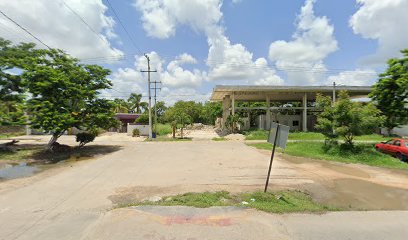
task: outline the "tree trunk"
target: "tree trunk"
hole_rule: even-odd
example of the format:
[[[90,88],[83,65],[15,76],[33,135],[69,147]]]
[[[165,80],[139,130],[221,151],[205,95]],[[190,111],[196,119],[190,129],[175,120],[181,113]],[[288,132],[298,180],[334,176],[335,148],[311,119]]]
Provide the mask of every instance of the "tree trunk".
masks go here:
[[[181,138],[183,138],[183,126],[181,129]]]
[[[173,132],[172,130],[173,138],[175,138],[176,134],[176,126],[173,126],[172,128]]]
[[[53,133],[53,134],[51,138],[46,147],[46,150],[52,151],[54,149],[52,149],[54,144],[57,140],[62,134],[63,133],[60,133],[56,132],[58,133]]]

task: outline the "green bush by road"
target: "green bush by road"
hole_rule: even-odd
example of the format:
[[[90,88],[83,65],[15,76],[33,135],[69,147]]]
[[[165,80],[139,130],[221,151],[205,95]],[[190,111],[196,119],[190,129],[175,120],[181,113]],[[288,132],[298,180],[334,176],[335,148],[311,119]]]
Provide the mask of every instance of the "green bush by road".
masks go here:
[[[288,138],[290,140],[320,140],[324,141],[325,138],[323,134],[316,132],[290,132]],[[244,131],[245,139],[248,140],[266,140],[268,136],[269,131],[263,130],[251,130],[247,131]],[[355,140],[362,141],[379,141],[377,142],[384,141],[390,139],[389,137],[383,137],[382,135],[376,134],[371,134],[369,135],[364,135],[355,137]]]
[[[344,149],[340,144],[326,149],[324,143],[318,142],[289,142],[284,152],[289,155],[325,160],[349,163],[359,163],[374,166],[403,169],[408,169],[408,164],[390,156],[379,152],[375,150],[373,144],[356,144],[353,150]],[[272,150],[272,144],[266,143],[247,144],[260,149]]]
[[[327,206],[314,202],[310,196],[304,193],[297,191],[284,191],[273,193],[254,192],[250,193],[231,194],[225,191],[218,192],[189,193],[173,196],[163,197],[160,201],[156,202],[146,201],[117,206],[120,207],[139,206],[144,205],[167,206],[188,206],[201,208],[205,208],[215,206],[243,206],[257,209],[262,211],[275,213],[298,212],[321,212],[339,210],[335,208]]]

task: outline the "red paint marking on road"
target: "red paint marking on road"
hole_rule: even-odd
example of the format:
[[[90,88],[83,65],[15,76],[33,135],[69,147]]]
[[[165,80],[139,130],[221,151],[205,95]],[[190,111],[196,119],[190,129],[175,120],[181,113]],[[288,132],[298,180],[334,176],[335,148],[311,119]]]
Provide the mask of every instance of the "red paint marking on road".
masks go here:
[[[172,216],[168,217],[165,217],[164,225],[173,225],[178,224],[182,225],[187,224],[204,225],[215,226],[219,226],[223,227],[225,226],[229,226],[233,224],[231,218],[217,217],[195,217],[176,216]]]

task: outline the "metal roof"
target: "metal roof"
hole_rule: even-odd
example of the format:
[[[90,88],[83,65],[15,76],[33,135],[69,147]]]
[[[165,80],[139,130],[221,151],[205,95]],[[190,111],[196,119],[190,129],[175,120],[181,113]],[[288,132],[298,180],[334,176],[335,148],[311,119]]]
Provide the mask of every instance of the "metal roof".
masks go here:
[[[316,98],[316,94],[319,93],[326,95],[332,95],[333,91],[333,86],[262,86],[240,85],[217,85],[213,90],[210,100],[213,101],[222,101],[227,94],[231,96],[234,94],[235,100],[250,101],[264,101],[268,96],[273,101],[292,101],[301,100],[306,92],[308,100],[313,100]],[[371,92],[372,88],[371,86],[335,86],[336,91],[344,90],[348,91],[349,95],[354,98],[359,97],[366,97]]]

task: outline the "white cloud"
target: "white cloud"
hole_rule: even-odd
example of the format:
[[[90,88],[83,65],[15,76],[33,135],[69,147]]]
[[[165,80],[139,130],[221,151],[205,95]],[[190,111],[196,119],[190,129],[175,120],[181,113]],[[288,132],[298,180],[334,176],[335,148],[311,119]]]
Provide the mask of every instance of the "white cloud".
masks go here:
[[[155,0],[146,2],[146,0],[136,0],[135,7],[142,12],[142,20],[146,31],[150,36],[158,38],[169,38],[175,34],[177,25],[186,25],[199,32],[204,33],[207,37],[209,48],[207,63],[209,67],[208,80],[241,80],[245,79],[249,83],[282,84],[283,80],[279,78],[271,68],[267,66],[267,62],[260,59],[253,60],[253,54],[246,49],[242,44],[232,44],[225,34],[223,29],[220,24],[222,16],[221,7],[223,1],[217,0],[192,0],[188,1],[174,0]],[[198,71],[189,72],[181,71],[174,61],[174,68],[168,70],[169,74],[173,75],[176,79],[164,78],[181,85],[186,83],[182,80],[189,78],[193,80],[189,83],[199,82],[200,78]],[[263,66],[259,69],[259,63]],[[160,12],[160,14],[155,13]],[[205,76],[200,77],[205,78]]]
[[[197,31],[206,31],[217,23],[218,23],[222,16],[220,9],[221,5],[221,0],[191,0],[187,1],[181,0],[136,0],[134,5],[142,14],[143,27],[149,36],[164,39],[175,35],[177,24],[187,25]]]
[[[164,94],[167,91],[178,92],[182,90],[192,92],[196,91],[195,89],[201,86],[206,77],[206,73],[198,70],[199,69],[187,70],[180,65],[187,64],[196,64],[196,59],[192,56],[185,53],[178,56],[167,64],[156,52],[152,52],[147,55],[149,55],[151,66],[151,70],[157,70],[157,72],[151,74],[151,81],[162,81],[162,87]],[[147,73],[141,73],[140,70],[147,70],[147,59],[143,56],[135,56],[134,68],[119,68],[112,76],[113,90],[108,91],[111,96],[115,97],[123,97],[128,95],[132,92],[137,93],[141,93],[146,96],[148,91],[147,82]]]
[[[349,23],[355,34],[358,34],[367,39],[373,39],[378,40],[378,48],[376,53],[365,58],[362,62],[365,65],[374,65],[372,66],[384,65],[389,58],[400,56],[399,50],[407,48],[408,36],[408,28],[406,25],[408,22],[408,0],[355,0],[360,6],[359,10],[351,17]]]
[[[329,76],[328,79],[328,83],[330,84],[334,82],[337,84],[353,86],[360,86],[371,85],[376,80],[377,76],[377,72],[371,69],[357,69],[353,71],[344,71],[336,75]]]
[[[304,5],[301,9],[301,13],[298,15],[297,28],[292,41],[285,41],[281,40],[271,43],[269,50],[269,59],[277,64],[277,68],[287,71],[289,82],[297,84],[314,84],[321,80],[326,69],[324,65],[323,61],[330,53],[334,52],[338,49],[337,42],[334,36],[334,27],[330,23],[326,16],[320,17],[315,16],[313,6],[316,0],[306,0]]]
[[[112,18],[106,15],[107,8],[101,0],[89,0],[85,1],[77,0],[64,0],[68,6],[76,12],[97,32],[99,36],[94,33],[72,12],[60,1],[38,0],[34,1],[30,0],[22,0],[16,1],[0,0],[0,8],[11,18],[23,26],[49,46],[62,49],[76,57],[81,58],[106,57],[119,56],[123,54],[120,50],[113,48],[109,40],[118,38],[113,29],[115,23]],[[16,43],[23,41],[29,41],[37,43],[40,48],[45,47],[34,39],[3,16],[1,14],[0,19],[0,36],[11,40]]]

